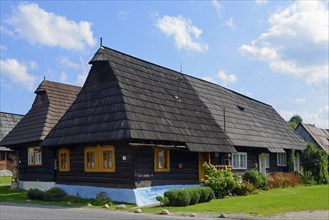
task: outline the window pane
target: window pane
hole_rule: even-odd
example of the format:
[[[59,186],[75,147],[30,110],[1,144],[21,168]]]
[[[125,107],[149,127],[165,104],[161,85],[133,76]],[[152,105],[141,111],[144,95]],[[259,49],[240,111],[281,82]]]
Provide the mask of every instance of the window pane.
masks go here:
[[[164,168],[164,162],[165,164],[164,157],[164,152],[165,151],[161,150],[159,151],[158,152],[158,168]]]
[[[95,168],[95,153],[93,152],[87,152],[87,168]]]
[[[104,151],[103,154],[103,168],[112,168],[112,152],[110,151]]]
[[[35,164],[41,164],[41,152],[37,153],[35,153]]]

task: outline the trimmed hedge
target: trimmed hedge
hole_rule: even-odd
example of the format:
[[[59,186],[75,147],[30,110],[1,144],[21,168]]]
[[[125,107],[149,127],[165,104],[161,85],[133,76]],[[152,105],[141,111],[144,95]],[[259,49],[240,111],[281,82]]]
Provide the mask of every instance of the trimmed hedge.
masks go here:
[[[55,201],[60,201],[64,199],[67,195],[67,193],[63,190],[59,188],[55,187],[52,188],[46,191],[42,191],[38,189],[32,189],[28,190],[27,194],[27,198],[32,200],[36,200]]]
[[[215,198],[215,195],[212,189],[208,187],[198,187],[194,188],[178,189],[173,190],[169,190],[164,193],[164,197],[168,198],[169,202],[168,201],[168,206],[185,206],[192,205],[203,202],[208,202]]]

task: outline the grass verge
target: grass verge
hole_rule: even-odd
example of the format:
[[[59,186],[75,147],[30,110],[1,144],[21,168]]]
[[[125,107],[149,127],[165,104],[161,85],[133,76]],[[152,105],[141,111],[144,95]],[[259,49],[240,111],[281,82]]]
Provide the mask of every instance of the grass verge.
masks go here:
[[[223,213],[242,213],[252,215],[267,216],[282,213],[294,211],[317,210],[329,210],[329,185],[316,185],[314,186],[300,186],[291,188],[275,189],[263,191],[259,194],[250,195],[246,196],[212,200],[211,202],[198,204],[186,207],[165,207],[171,212],[189,213],[194,212]],[[143,209],[144,212],[159,213],[165,208],[163,207],[152,207]]]

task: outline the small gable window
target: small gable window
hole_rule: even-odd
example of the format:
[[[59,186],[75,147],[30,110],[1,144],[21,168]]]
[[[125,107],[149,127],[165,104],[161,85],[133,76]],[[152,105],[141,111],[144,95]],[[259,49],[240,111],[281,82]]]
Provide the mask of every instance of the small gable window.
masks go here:
[[[169,172],[170,170],[170,150],[166,148],[156,147],[154,150],[154,171],[157,172]]]
[[[31,166],[37,166],[42,165],[42,152],[41,147],[34,146],[32,147],[28,147],[28,165]]]
[[[287,158],[286,153],[277,153],[277,166],[287,166]]]
[[[237,106],[240,111],[244,111],[244,107],[237,105]]]
[[[84,168],[85,172],[115,172],[115,151],[114,146],[99,146],[95,147],[86,147],[84,151]]]
[[[232,169],[247,169],[247,153],[243,153],[240,152],[236,153],[232,153]]]
[[[69,150],[67,149],[63,149],[63,148],[59,150],[59,171],[63,172],[68,171],[70,171],[70,157]]]

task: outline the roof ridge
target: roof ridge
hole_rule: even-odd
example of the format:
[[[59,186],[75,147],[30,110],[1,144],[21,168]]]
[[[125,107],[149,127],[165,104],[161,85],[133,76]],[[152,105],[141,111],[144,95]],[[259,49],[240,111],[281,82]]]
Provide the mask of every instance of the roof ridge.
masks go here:
[[[1,113],[11,115],[24,116],[24,114],[12,113],[1,111],[0,112]]]

